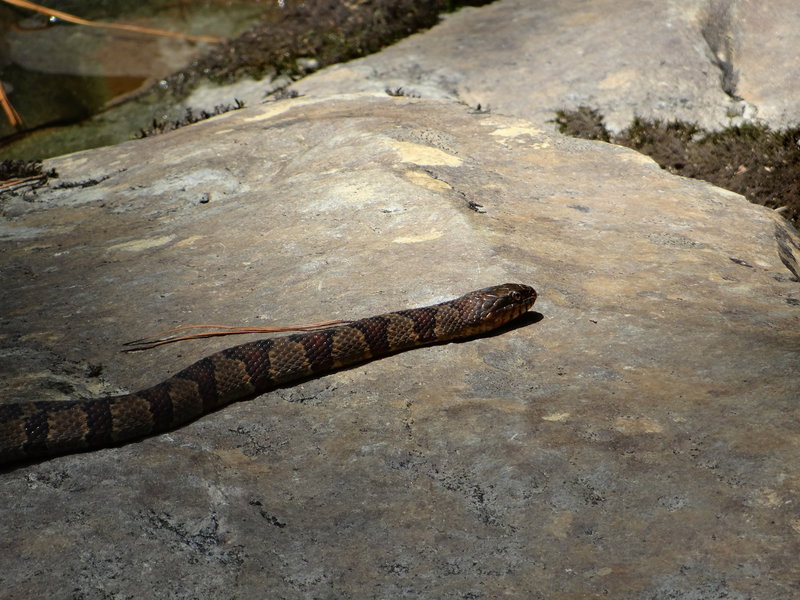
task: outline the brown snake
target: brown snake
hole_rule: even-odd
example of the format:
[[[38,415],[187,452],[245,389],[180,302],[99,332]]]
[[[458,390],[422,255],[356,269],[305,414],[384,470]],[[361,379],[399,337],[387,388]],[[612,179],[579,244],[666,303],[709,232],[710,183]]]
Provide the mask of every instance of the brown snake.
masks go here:
[[[0,465],[9,463],[107,447],[172,429],[235,401],[268,391],[290,382],[330,372],[343,367],[407,349],[476,335],[497,328],[526,312],[535,302],[537,294],[530,286],[509,283],[482,289],[440,304],[388,313],[321,330],[249,342],[220,351],[204,358],[155,386],[133,393],[96,399],[0,404]]]

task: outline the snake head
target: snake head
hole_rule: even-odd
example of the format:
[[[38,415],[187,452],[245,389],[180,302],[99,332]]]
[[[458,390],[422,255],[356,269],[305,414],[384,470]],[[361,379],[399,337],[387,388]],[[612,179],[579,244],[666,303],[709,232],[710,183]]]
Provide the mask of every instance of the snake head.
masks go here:
[[[537,292],[531,287],[523,284],[513,283],[507,283],[481,289],[467,294],[461,298],[459,303],[464,321],[471,326],[471,333],[481,333],[502,326],[526,312],[532,307],[537,298]]]

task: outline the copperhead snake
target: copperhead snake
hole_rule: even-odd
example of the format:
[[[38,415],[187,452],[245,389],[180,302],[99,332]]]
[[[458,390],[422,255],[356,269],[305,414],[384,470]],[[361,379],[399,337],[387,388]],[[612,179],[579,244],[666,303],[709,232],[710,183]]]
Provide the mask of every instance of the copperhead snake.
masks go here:
[[[473,291],[453,300],[430,306],[387,313],[320,330],[248,342],[211,354],[152,387],[133,393],[94,399],[0,404],[0,465],[107,447],[173,429],[230,403],[265,392],[294,381],[324,374],[340,368],[420,346],[473,336],[500,327],[528,311],[538,297],[536,291],[527,285],[510,283]]]

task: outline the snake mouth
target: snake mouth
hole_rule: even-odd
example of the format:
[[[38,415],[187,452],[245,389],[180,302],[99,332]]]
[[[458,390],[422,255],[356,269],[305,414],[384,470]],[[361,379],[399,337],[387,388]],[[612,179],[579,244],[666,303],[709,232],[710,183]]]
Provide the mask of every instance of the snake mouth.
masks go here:
[[[488,329],[500,326],[517,318],[529,310],[534,304],[538,296],[534,288],[523,284],[508,283],[479,290],[484,302],[483,309],[484,314],[483,325]]]

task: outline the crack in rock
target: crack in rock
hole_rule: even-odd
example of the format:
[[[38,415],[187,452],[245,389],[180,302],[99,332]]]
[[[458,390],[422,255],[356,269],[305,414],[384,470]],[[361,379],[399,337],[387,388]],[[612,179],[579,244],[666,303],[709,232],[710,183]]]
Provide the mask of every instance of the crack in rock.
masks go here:
[[[739,0],[711,0],[708,6],[708,12],[701,33],[710,51],[713,64],[721,70],[721,86],[724,92],[732,99],[738,101],[744,100],[737,93],[739,74],[734,65],[734,55],[735,37],[733,29],[734,15]]]

